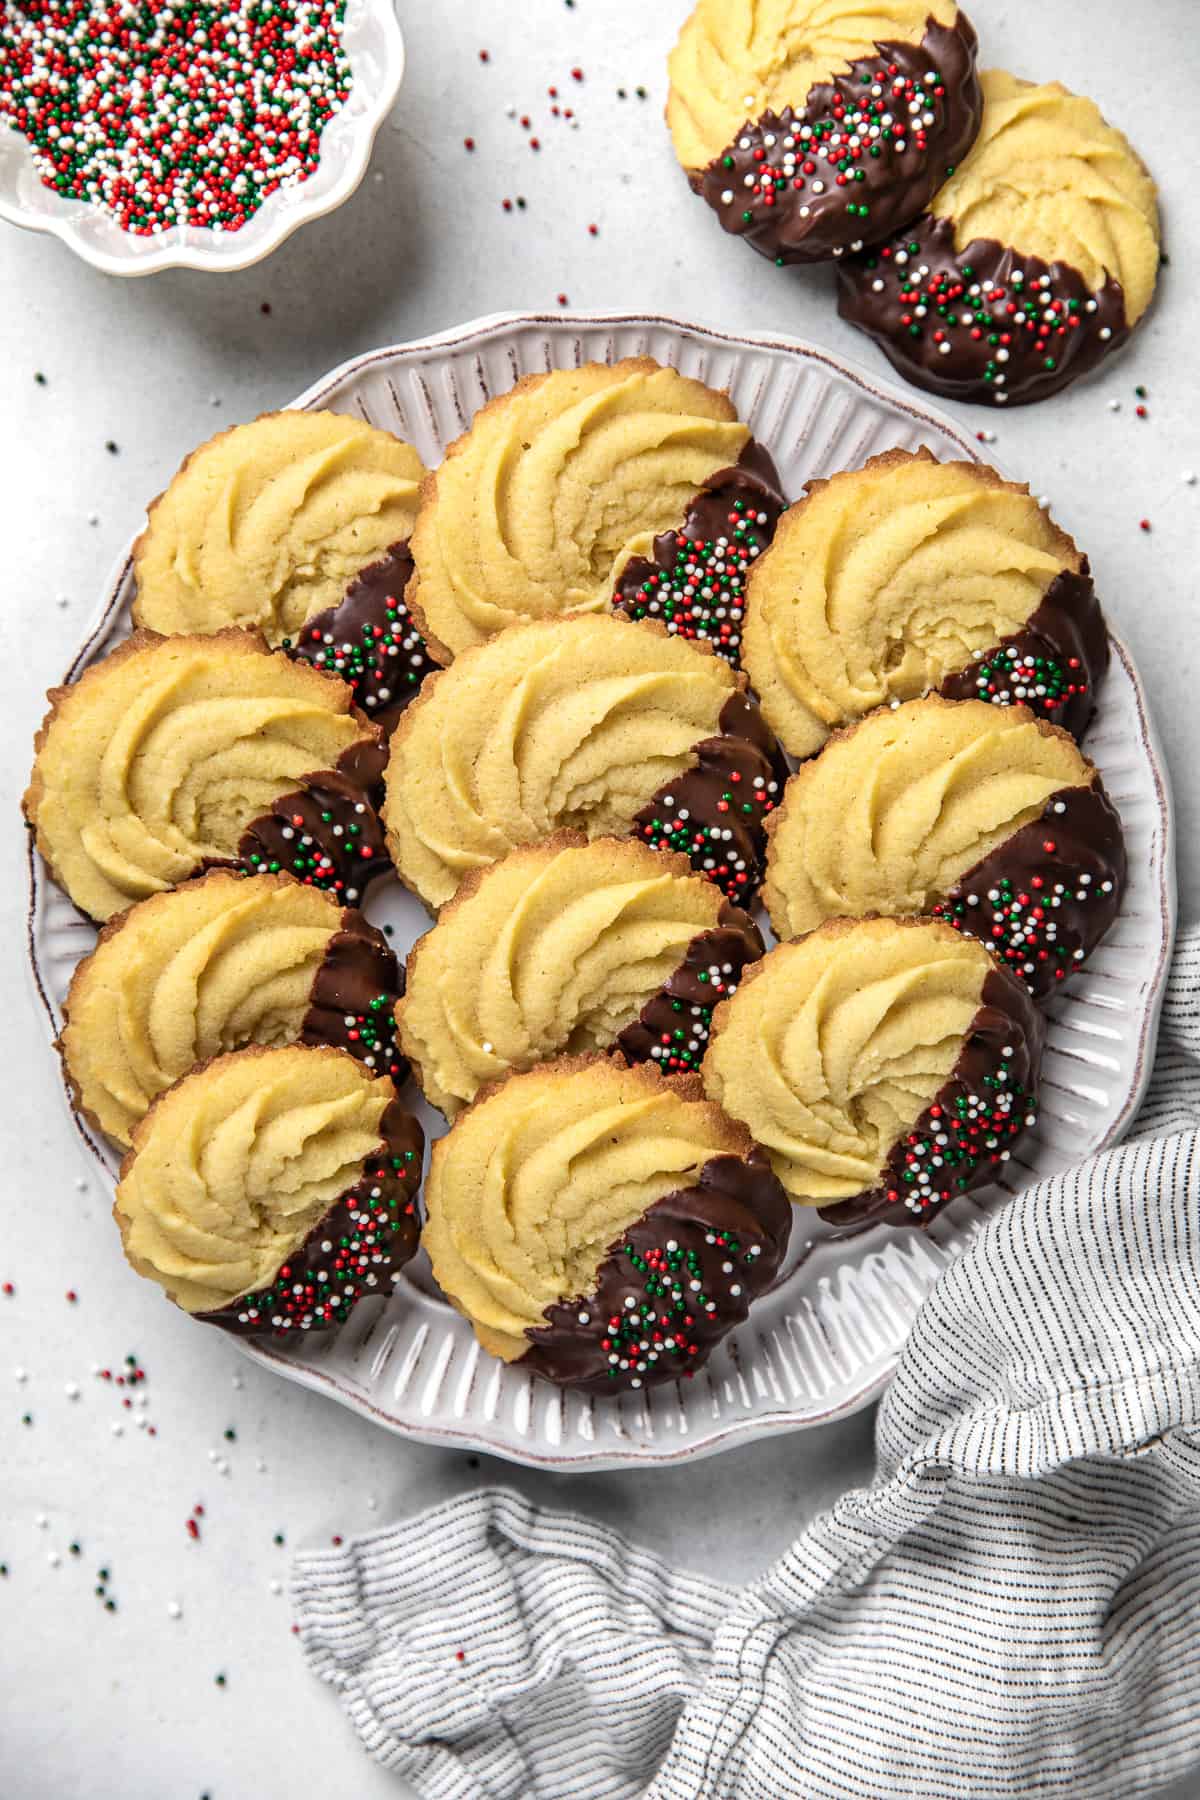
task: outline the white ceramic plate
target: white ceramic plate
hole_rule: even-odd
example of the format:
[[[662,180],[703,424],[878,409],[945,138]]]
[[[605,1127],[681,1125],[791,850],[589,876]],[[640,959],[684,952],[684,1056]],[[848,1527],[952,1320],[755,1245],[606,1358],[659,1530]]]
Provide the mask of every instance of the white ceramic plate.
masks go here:
[[[817,1219],[798,1211],[788,1263],[776,1286],[693,1380],[615,1399],[572,1396],[482,1353],[468,1325],[441,1299],[420,1259],[386,1303],[364,1302],[338,1337],[245,1345],[253,1358],[407,1435],[562,1470],[671,1462],[842,1416],[866,1404],[887,1380],[923,1297],[946,1264],[962,1251],[1002,1193],[992,1190],[954,1203],[926,1233],[880,1226],[836,1243]],[[529,372],[645,353],[730,392],[740,413],[774,454],[786,492],[894,446],[978,459],[974,439],[917,399],[875,382],[819,350],[779,338],[745,339],[656,317],[503,317],[355,359],[312,388],[295,404],[353,412],[412,441],[433,465],[482,404]],[[1147,1080],[1172,933],[1174,908],[1169,800],[1161,759],[1136,670],[1119,642],[1087,749],[1099,766],[1126,827],[1131,877],[1121,918],[1107,940],[1055,1000],[1038,1125],[1008,1165],[1009,1193],[1097,1151],[1122,1135]],[[55,1030],[72,970],[95,934],[31,856],[31,961],[48,1020]],[[96,628],[69,671],[72,677],[128,634],[132,584],[128,556],[115,572]],[[377,889],[368,913],[394,926],[394,947],[404,953],[429,922],[418,902],[392,882]],[[110,1183],[118,1159],[80,1130]],[[422,1101],[417,1109],[432,1135],[446,1127]]]
[[[364,177],[377,131],[394,103],[405,71],[404,42],[391,0],[348,0],[342,36],[354,78],[347,101],[322,134],[319,166],[306,182],[276,191],[239,232],[221,233],[195,226],[179,226],[152,238],[128,234],[108,212],[92,203],[64,198],[44,185],[26,138],[0,121],[0,217],[18,225],[57,236],[87,262],[109,274],[139,277],[176,266],[226,272],[251,266],[269,255],[299,226],[335,210],[355,192]]]

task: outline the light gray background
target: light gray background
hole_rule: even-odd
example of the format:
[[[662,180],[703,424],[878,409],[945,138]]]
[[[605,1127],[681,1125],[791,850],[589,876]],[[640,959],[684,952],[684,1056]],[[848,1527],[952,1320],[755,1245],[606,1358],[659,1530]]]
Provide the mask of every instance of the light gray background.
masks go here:
[[[613,307],[664,309],[723,327],[790,331],[883,370],[871,346],[835,318],[830,274],[784,275],[724,238],[678,174],[661,120],[665,58],[687,0],[400,0],[410,53],[408,81],[360,193],[337,215],[305,229],[259,269],[224,277],[177,273],[131,283],[93,273],[56,243],[0,226],[0,511],[6,917],[0,1051],[8,1078],[2,1151],[7,1183],[0,1274],[18,1290],[0,1303],[0,1562],[0,1787],[6,1800],[274,1800],[315,1791],[367,1800],[404,1791],[362,1756],[331,1697],[310,1680],[290,1635],[287,1595],[271,1592],[293,1546],[363,1529],[493,1478],[621,1525],[688,1566],[748,1578],[817,1510],[871,1473],[871,1416],[671,1472],[548,1478],[399,1442],[330,1404],[246,1366],[220,1334],[198,1331],[123,1267],[109,1218],[70,1129],[22,967],[23,843],[14,817],[44,688],[61,674],[88,620],[113,557],[185,453],[215,429],[285,401],[346,356],[504,308]],[[1002,415],[960,408],[973,427],[996,429],[995,456],[1034,487],[1091,554],[1103,599],[1142,667],[1176,780],[1184,917],[1200,908],[1195,684],[1200,661],[1195,582],[1200,491],[1182,478],[1198,469],[1195,204],[1186,109],[1200,71],[1194,0],[1064,0],[974,1],[986,62],[1089,91],[1136,141],[1162,186],[1172,259],[1155,313],[1107,373],[1045,406]],[[141,1357],[152,1440],[90,1370]],[[577,132],[549,116],[551,83],[580,115]],[[534,155],[506,104],[533,115],[544,148]],[[119,1606],[109,1615],[92,1592],[101,1565]],[[200,1543],[188,1540],[184,1522],[197,1501],[206,1507]],[[1136,383],[1149,389],[1147,421],[1134,417]],[[522,193],[528,210],[505,215],[501,200]]]

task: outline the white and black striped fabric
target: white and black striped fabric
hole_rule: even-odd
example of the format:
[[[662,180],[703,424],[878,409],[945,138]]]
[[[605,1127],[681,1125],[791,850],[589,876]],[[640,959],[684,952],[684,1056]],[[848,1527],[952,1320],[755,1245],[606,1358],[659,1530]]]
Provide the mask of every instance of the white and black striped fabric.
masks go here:
[[[1156,1073],[1135,1140],[1018,1198],[944,1276],[924,1306],[878,1416],[878,1479],[819,1518],[759,1581],[740,1593],[679,1573],[590,1520],[539,1510],[509,1491],[485,1490],[330,1552],[300,1556],[293,1579],[302,1643],[311,1667],[337,1690],[369,1752],[432,1800],[846,1800],[1128,1797],[1154,1791],[1200,1759],[1200,929],[1179,941]]]

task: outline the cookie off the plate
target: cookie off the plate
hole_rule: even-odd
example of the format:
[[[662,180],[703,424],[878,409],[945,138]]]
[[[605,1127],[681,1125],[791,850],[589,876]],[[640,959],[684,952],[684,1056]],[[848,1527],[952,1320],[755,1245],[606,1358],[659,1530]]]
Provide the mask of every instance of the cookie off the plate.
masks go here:
[[[1159,212],[1155,182],[1128,140],[1104,118],[1096,104],[1055,82],[1035,83],[993,69],[983,74],[984,114],[976,144],[933,198],[925,215],[861,256],[845,261],[839,272],[841,315],[874,338],[897,370],[914,384],[950,398],[999,405],[1028,403],[1054,394],[1119,349],[1146,312],[1154,295],[1160,258]]]
[[[677,156],[692,186],[716,213],[722,227],[779,264],[817,262],[859,250],[915,218],[970,146],[979,127],[981,100],[975,66],[976,32],[953,0],[875,0],[867,7],[850,0],[775,0],[760,6],[747,0],[698,0],[671,55],[667,116]]]

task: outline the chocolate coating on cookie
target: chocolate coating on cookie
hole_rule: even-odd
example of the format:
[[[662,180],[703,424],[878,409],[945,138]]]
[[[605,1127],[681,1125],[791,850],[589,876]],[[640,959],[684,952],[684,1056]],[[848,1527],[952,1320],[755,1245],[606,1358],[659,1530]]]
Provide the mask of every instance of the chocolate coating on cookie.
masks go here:
[[[762,957],[766,951],[757,925],[742,909],[724,901],[715,928],[697,935],[689,946],[683,963],[642,1009],[638,1017],[619,1033],[614,1046],[631,1063],[653,1061],[664,1075],[673,1075],[697,1070],[703,1059],[715,1006],[735,992],[744,968]]]
[[[823,1219],[837,1226],[855,1226],[870,1222],[926,1226],[952,1199],[995,1180],[1019,1137],[1036,1121],[1035,1094],[1045,1035],[1045,1021],[1026,989],[1005,971],[996,968],[985,977],[978,1009],[951,1075],[911,1131],[893,1146],[876,1189],[819,1210]]]
[[[1023,826],[965,873],[931,912],[962,932],[980,939],[1035,997],[1044,998],[1087,958],[1118,917],[1127,874],[1127,859],[1120,817],[1098,778],[1091,786],[1065,789],[1050,796],[1040,818]]]
[[[417,1195],[421,1179],[424,1137],[420,1124],[399,1101],[393,1101],[381,1115],[379,1152],[365,1163],[361,1178],[334,1202],[304,1241],[281,1266],[271,1288],[249,1293],[221,1308],[193,1315],[237,1335],[287,1334],[334,1329],[345,1321],[361,1298],[389,1295],[401,1269],[415,1253],[419,1238]]]
[[[718,1341],[746,1318],[751,1301],[772,1284],[787,1248],[792,1208],[765,1159],[756,1151],[746,1159],[728,1154],[712,1158],[701,1167],[697,1185],[659,1199],[608,1251],[591,1294],[546,1308],[546,1326],[529,1331],[531,1345],[516,1365],[564,1385],[602,1394],[646,1387],[689,1375],[703,1364]]]
[[[702,740],[694,748],[696,763],[657,791],[633,822],[635,832],[650,846],[684,853],[697,871],[716,883],[729,898],[740,904],[751,904],[762,880],[766,849],[765,818],[774,810],[788,773],[781,749],[757,707],[739,691],[725,701],[718,719],[721,735]]]
[[[404,989],[404,972],[382,934],[357,913],[343,916],[342,928],[331,938],[311,989],[310,1004],[301,1028],[301,1042],[346,1049],[377,1075],[389,1075],[398,1086],[408,1074],[408,1064],[397,1046],[394,1007]]]
[[[325,673],[337,675],[351,687],[355,703],[389,735],[428,673],[437,669],[409,612],[403,595],[414,570],[407,540],[392,545],[385,556],[362,571],[348,588],[342,602],[310,617],[296,641],[285,640],[283,646],[294,660],[306,662]]]
[[[1064,261],[1050,264],[986,238],[973,240],[961,252],[955,249],[955,220],[926,214],[883,245],[843,263],[839,271],[839,312],[874,338],[898,372],[916,385],[948,398],[994,404],[1024,404],[1045,398],[1092,369],[1129,337],[1123,290],[1111,276],[1093,293],[1080,273]]]
[[[705,642],[735,667],[739,667],[745,588],[754,560],[769,544],[786,503],[774,463],[764,447],[751,438],[734,466],[716,472],[693,498],[677,531],[664,532],[655,538],[652,558],[634,557],[625,565],[614,592],[614,612],[634,620],[653,618],[664,623],[669,634]]]
[[[938,691],[947,699],[982,699],[998,705],[1026,704],[1034,713],[1081,738],[1094,712],[1096,692],[1110,663],[1110,645],[1106,623],[1094,590],[1086,557],[1078,573],[1065,569],[1054,578],[1025,626],[942,683]]]
[[[358,905],[371,881],[391,869],[382,822],[376,809],[381,796],[387,749],[380,743],[368,741],[351,746],[336,768],[306,776],[300,788],[277,799],[270,811],[251,822],[238,845],[238,863],[249,873],[289,872],[306,883],[332,892],[345,904]]]
[[[811,87],[802,108],[785,107],[746,124],[726,150],[691,180],[725,228],[780,265],[823,261],[880,240],[920,214],[976,138],[983,110],[976,68],[976,34],[961,11],[951,27],[929,20],[923,41],[878,43],[877,54],[851,63],[845,73]]]

